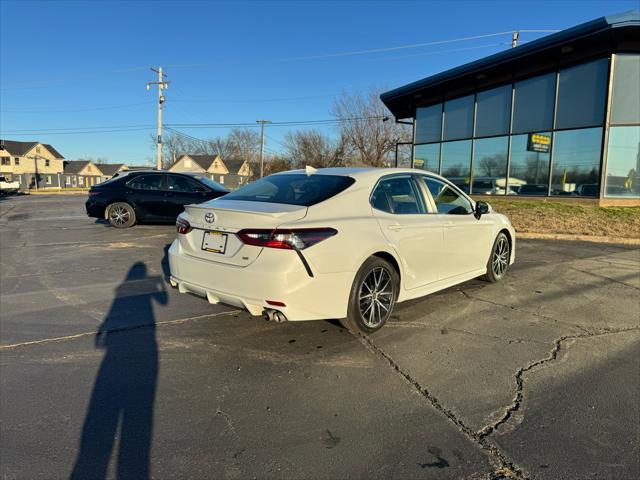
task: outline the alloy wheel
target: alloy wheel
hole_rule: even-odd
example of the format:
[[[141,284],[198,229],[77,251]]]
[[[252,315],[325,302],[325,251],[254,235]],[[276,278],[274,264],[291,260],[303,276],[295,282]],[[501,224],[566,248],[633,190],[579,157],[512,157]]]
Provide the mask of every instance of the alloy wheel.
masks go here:
[[[494,251],[492,261],[492,266],[493,272],[497,277],[501,277],[505,273],[508,266],[509,260],[509,244],[507,239],[503,235],[499,239]]]
[[[118,226],[125,225],[129,220],[130,214],[128,210],[124,206],[120,205],[114,205],[110,210],[110,214],[109,216],[112,223]]]
[[[382,324],[390,312],[394,298],[394,289],[391,275],[384,267],[376,267],[367,275],[361,285],[359,293],[359,307],[363,322],[369,328],[375,329]]]

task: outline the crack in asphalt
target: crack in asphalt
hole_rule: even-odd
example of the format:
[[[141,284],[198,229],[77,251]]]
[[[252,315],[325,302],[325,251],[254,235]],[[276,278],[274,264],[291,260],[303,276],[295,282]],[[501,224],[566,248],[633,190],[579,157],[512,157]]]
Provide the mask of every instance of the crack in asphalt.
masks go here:
[[[14,349],[22,347],[76,339],[84,337],[95,336],[99,333],[106,334],[129,331],[154,326],[160,326],[184,323],[190,321],[194,321],[204,319],[237,314],[242,312],[239,310],[230,310],[232,311],[221,312],[213,314],[208,314],[178,319],[147,323],[117,328],[103,330],[99,332],[93,331],[58,337],[54,337],[6,345],[0,345],[0,350],[5,350]]]
[[[617,334],[632,331],[640,331],[640,327],[629,327],[631,328],[611,329],[604,329],[603,331],[590,333],[567,335],[562,336],[554,340],[552,348],[547,357],[537,360],[522,368],[518,369],[515,375],[516,387],[516,391],[512,403],[506,408],[505,412],[501,418],[492,424],[486,426],[475,434],[481,439],[484,439],[494,433],[499,427],[507,422],[512,416],[516,412],[520,409],[524,395],[524,375],[528,372],[542,365],[556,360],[562,347],[562,343],[568,340],[597,337],[605,335]]]
[[[610,281],[636,290],[640,290],[640,287],[637,287],[620,280],[618,280],[614,278],[588,271],[579,269],[574,267],[569,267],[572,269],[579,272]]]
[[[581,330],[586,334],[594,333],[583,325],[559,320],[551,316],[534,311],[517,307],[513,305],[504,304],[491,300],[475,297],[471,295],[463,289],[457,289],[462,295],[469,299],[513,310],[517,312],[531,315],[558,324],[576,328]]]
[[[480,447],[489,457],[496,468],[489,476],[490,479],[508,478],[512,478],[520,480],[526,480],[527,478],[521,468],[519,467],[502,452],[499,447],[492,443],[487,437],[482,437],[476,432],[468,426],[450,410],[444,406],[442,402],[408,373],[401,368],[390,355],[386,353],[383,349],[374,343],[369,336],[352,333],[365,347],[375,355],[387,361],[393,370],[402,377],[404,381],[412,387],[430,403],[432,407],[449,419],[457,428],[461,432],[471,441]]]

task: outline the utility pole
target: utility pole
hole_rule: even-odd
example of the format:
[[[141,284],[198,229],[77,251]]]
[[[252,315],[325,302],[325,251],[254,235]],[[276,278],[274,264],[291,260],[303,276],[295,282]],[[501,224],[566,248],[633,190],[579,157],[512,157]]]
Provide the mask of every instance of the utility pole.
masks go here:
[[[516,48],[518,43],[519,35],[519,31],[514,31],[512,37],[512,48]]]
[[[260,152],[260,178],[262,178],[264,174],[264,130],[265,124],[273,123],[271,121],[265,120],[259,120],[255,122],[261,125],[260,145],[261,143]]]
[[[158,69],[150,68],[153,72],[158,73],[158,78],[157,82],[147,82],[147,90],[150,90],[151,85],[158,85],[158,111],[157,116],[158,120],[157,133],[157,161],[156,168],[161,171],[162,167],[162,111],[165,98],[163,94],[163,90],[168,88],[170,82],[163,80],[168,76],[162,73],[162,68],[160,65]]]

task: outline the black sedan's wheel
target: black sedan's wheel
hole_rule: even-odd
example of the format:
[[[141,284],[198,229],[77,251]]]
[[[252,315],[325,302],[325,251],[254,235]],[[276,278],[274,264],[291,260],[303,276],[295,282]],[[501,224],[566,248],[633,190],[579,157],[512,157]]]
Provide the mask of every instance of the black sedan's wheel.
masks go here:
[[[127,228],[133,226],[136,221],[136,217],[134,209],[129,204],[122,202],[110,204],[107,210],[107,219],[112,226],[116,228]]]
[[[510,255],[510,245],[507,236],[501,232],[497,237],[494,243],[491,255],[487,264],[487,274],[485,275],[485,279],[490,282],[498,282],[504,277],[509,267]]]
[[[395,268],[386,260],[376,257],[370,257],[362,266],[356,275],[351,290],[347,318],[341,320],[342,325],[350,331],[368,334],[377,331],[386,323],[392,312],[398,294],[399,278]]]

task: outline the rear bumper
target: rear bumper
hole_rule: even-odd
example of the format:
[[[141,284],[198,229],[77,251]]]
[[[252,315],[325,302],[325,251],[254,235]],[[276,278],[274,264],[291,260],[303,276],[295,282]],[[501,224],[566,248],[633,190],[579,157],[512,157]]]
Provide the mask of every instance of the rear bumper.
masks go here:
[[[105,205],[89,200],[85,201],[85,205],[87,216],[97,218],[105,218]]]
[[[264,249],[257,259],[248,266],[241,267],[203,260],[184,254],[178,241],[174,241],[168,253],[172,284],[178,287],[181,293],[189,292],[206,298],[211,303],[222,303],[246,309],[253,315],[260,315],[265,308],[274,309],[283,313],[290,321],[342,318],[346,317],[349,293],[353,279],[353,274],[346,272],[324,274],[314,273],[314,277],[309,276],[300,260],[294,252],[271,249]],[[266,300],[284,302],[285,307],[269,305]]]

